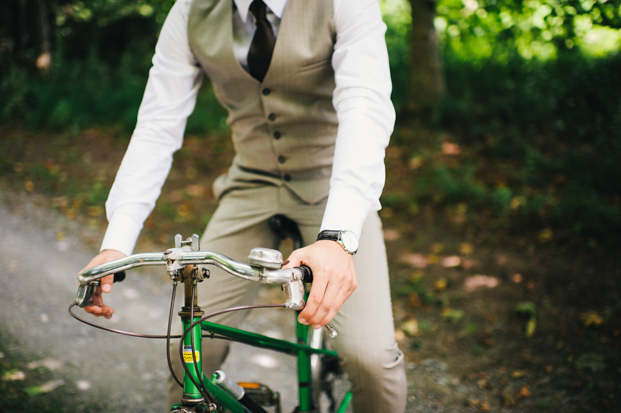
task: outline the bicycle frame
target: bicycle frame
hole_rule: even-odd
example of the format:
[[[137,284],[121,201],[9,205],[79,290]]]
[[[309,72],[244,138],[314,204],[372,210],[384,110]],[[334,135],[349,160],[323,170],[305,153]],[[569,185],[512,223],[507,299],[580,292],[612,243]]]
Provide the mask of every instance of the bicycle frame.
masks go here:
[[[297,342],[290,342],[206,321],[210,317],[222,312],[266,306],[249,306],[232,308],[203,317],[203,313],[197,302],[197,284],[209,278],[209,271],[200,265],[215,265],[232,274],[246,280],[268,284],[280,284],[287,301],[281,305],[267,305],[267,307],[282,307],[295,310],[303,310],[306,300],[303,282],[312,282],[312,272],[305,266],[282,270],[283,261],[281,252],[265,248],[254,248],[248,257],[250,265],[232,260],[218,253],[200,250],[197,234],[183,242],[180,235],[175,236],[175,247],[163,253],[138,254],[90,268],[81,272],[78,277],[80,283],[75,301],[69,308],[70,314],[77,319],[93,326],[122,334],[153,338],[170,338],[170,330],[167,336],[149,336],[115,330],[96,325],[81,319],[70,311],[75,304],[81,307],[91,304],[90,298],[104,276],[117,273],[135,267],[149,265],[165,265],[175,287],[180,282],[185,285],[184,302],[180,314],[184,333],[179,351],[184,367],[183,383],[175,377],[184,390],[181,403],[170,407],[173,412],[222,412],[226,410],[235,413],[252,413],[247,406],[256,411],[266,411],[244,394],[244,390],[229,380],[225,385],[218,381],[216,373],[210,381],[203,373],[201,364],[203,358],[202,343],[203,330],[211,333],[212,337],[226,338],[246,344],[291,355],[297,357],[298,373],[298,406],[296,413],[315,413],[318,393],[311,395],[311,379],[315,380],[313,390],[319,390],[318,355],[337,358],[337,352],[320,348],[320,336],[314,335],[312,345],[308,341],[310,327],[297,323],[296,332]],[[347,392],[337,412],[344,413],[352,398],[351,392]],[[331,338],[337,335],[329,323],[326,328]],[[176,292],[173,288],[173,303]]]
[[[208,321],[204,321],[193,327],[194,345],[197,363],[195,368],[190,351],[188,356],[185,350],[191,346],[191,335],[187,334],[184,341],[184,362],[190,364],[189,369],[195,382],[200,382],[196,370],[203,375],[203,380],[208,392],[213,397],[220,407],[224,407],[234,413],[246,413],[250,411],[215,384],[212,380],[208,380],[204,375],[200,363],[202,359],[202,330],[225,337],[229,338],[241,343],[296,356],[298,363],[298,405],[299,412],[309,412],[313,409],[310,391],[311,369],[311,354],[322,354],[337,358],[337,353],[333,351],[319,348],[314,348],[308,345],[308,337],[309,327],[296,322],[296,333],[297,343],[291,342],[214,323]],[[185,373],[184,379],[184,397],[199,400],[203,398],[198,389]],[[352,396],[351,392],[347,392],[337,411],[339,413],[345,412],[351,401]],[[190,320],[186,316],[183,320],[184,331],[191,326]],[[198,321],[201,317],[194,317],[194,322]],[[180,405],[174,405],[171,409],[172,411]]]

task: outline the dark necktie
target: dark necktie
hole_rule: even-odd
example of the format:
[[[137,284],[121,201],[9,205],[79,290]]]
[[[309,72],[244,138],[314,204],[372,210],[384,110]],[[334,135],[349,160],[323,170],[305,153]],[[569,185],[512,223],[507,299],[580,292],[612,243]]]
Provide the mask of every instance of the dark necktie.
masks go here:
[[[261,0],[254,0],[248,9],[255,15],[256,25],[256,29],[250,47],[247,59],[250,75],[262,82],[269,67],[273,52],[275,41],[275,36],[271,24],[266,17],[266,4]]]

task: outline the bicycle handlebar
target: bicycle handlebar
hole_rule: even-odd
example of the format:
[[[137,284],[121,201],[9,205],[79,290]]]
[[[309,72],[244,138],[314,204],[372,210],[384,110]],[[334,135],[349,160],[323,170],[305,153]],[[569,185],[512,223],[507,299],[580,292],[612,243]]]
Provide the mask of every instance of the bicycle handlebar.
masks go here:
[[[255,261],[255,266],[238,262],[219,253],[208,251],[192,251],[189,247],[170,249],[163,253],[142,253],[132,255],[87,269],[81,272],[78,277],[79,285],[76,301],[78,306],[84,307],[90,304],[90,299],[96,286],[100,285],[100,279],[106,276],[142,266],[165,265],[171,277],[188,265],[214,265],[240,278],[265,284],[282,284],[287,298],[287,307],[298,310],[304,306],[302,282],[312,282],[312,273],[309,267],[305,266],[286,269],[280,269],[282,258],[279,263],[267,262],[263,265]],[[274,250],[259,249],[268,253]]]

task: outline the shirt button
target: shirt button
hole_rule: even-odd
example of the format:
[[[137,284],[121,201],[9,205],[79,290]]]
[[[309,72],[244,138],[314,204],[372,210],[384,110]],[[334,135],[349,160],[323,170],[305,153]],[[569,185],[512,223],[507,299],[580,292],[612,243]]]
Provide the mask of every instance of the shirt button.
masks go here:
[[[265,88],[262,90],[262,94],[267,96],[268,95],[272,92],[271,91],[269,88]]]
[[[271,113],[270,115],[269,113],[268,120],[273,121],[276,119],[276,115],[273,113]]]
[[[281,132],[277,131],[275,131],[273,135],[275,139],[279,139],[281,136]]]
[[[291,176],[289,174],[285,174],[283,178],[284,178],[284,180],[288,182],[291,181]]]
[[[282,155],[278,157],[278,162],[282,164],[285,163],[286,159],[284,155],[283,157]]]

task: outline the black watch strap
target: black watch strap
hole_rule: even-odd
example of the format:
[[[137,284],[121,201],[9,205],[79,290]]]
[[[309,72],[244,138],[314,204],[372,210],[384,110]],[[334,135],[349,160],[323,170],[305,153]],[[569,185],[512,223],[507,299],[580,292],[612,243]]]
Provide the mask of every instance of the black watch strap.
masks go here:
[[[322,240],[324,240],[339,241],[340,237],[340,231],[336,230],[324,230],[319,233],[317,237],[317,241]]]

